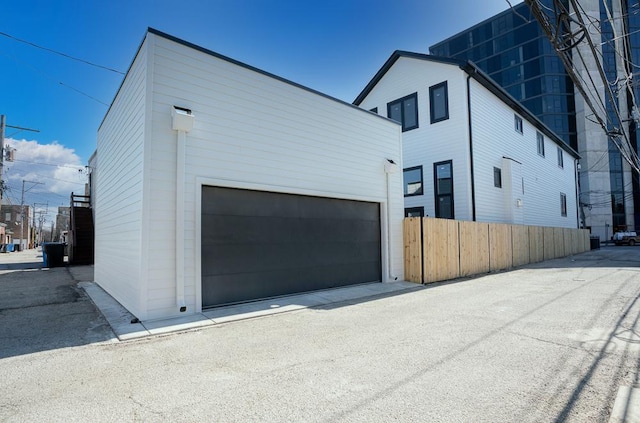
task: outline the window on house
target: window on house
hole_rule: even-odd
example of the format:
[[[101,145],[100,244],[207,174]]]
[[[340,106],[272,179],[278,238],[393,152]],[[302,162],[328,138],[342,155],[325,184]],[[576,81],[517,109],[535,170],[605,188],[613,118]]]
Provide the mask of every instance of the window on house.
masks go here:
[[[404,196],[406,197],[410,196],[423,195],[423,181],[422,166],[417,166],[410,168],[404,169],[403,173],[404,181]]]
[[[514,115],[514,127],[517,133],[523,134],[523,123],[522,118],[516,115]]]
[[[558,166],[561,168],[563,168],[563,151],[558,145],[557,150],[557,156]]]
[[[405,208],[405,217],[424,217],[424,207],[412,207],[410,208]]]
[[[454,219],[454,214],[453,180],[452,169],[452,162],[450,159],[449,161],[434,163],[434,186],[436,217]]]
[[[448,107],[448,93],[447,82],[445,81],[429,88],[430,114],[430,121],[432,124],[449,118]]]
[[[498,188],[502,188],[502,182],[501,173],[501,169],[496,167],[494,167],[493,170],[494,182],[494,186]]]
[[[566,194],[562,193],[561,192],[560,197],[561,215],[566,217],[567,215],[567,201]]]
[[[544,136],[541,132],[537,132],[537,152],[539,156],[545,157],[544,142]]]
[[[8,223],[11,221],[11,213],[9,212],[8,211],[5,215],[5,222]]]
[[[401,123],[403,132],[413,129],[418,128],[418,118],[417,97],[417,92],[387,104],[389,118],[398,122]]]
[[[370,111],[377,114],[378,113],[378,109],[379,108],[375,107],[371,109],[370,110]]]

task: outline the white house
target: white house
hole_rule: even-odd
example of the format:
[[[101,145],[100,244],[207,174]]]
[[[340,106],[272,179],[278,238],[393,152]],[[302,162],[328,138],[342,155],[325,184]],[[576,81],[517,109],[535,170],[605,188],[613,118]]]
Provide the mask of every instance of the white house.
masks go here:
[[[398,123],[158,31],[149,29],[98,131],[96,156],[92,157],[92,192],[95,197],[95,281],[139,319],[148,320],[199,312],[206,307],[366,282],[394,280],[403,276],[402,212],[401,129]]]
[[[577,202],[577,153],[564,143],[547,127],[471,63],[396,50],[353,103],[402,123],[405,209],[406,216],[427,216],[479,221],[574,228],[579,226]]]

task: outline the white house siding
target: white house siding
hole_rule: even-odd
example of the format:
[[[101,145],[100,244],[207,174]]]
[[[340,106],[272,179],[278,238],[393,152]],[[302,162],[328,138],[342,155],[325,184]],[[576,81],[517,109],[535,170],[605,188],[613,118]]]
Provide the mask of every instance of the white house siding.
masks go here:
[[[135,59],[98,131],[96,155],[93,164],[99,156],[99,169],[96,173],[94,182],[95,204],[95,257],[94,278],[97,283],[127,308],[137,315],[143,315],[145,306],[140,278],[142,201],[143,175],[143,147],[145,120],[146,57],[144,45],[140,53]]]
[[[186,137],[185,211],[185,300],[188,312],[197,311],[200,306],[198,272],[199,212],[197,205],[201,181],[210,184],[340,198],[362,199],[387,204],[387,189],[384,164],[386,157],[401,164],[400,128],[397,124],[195,49],[191,48],[149,32],[146,43],[153,43],[153,77],[150,136],[144,153],[149,156],[149,195],[144,204],[149,209],[147,267],[143,271],[147,278],[148,296],[146,320],[177,315],[175,275],[176,239],[174,231],[176,207],[176,132],[171,129],[171,110],[174,105],[192,109],[196,124]],[[401,278],[403,274],[402,219],[403,213],[401,165],[399,171],[390,177],[391,199],[392,266],[388,273]]]
[[[361,103],[360,107],[369,110],[377,106],[379,115],[387,116],[387,104],[416,92],[418,97],[418,115],[419,127],[402,133],[403,153],[403,169],[423,165],[423,195],[405,197],[405,207],[424,207],[425,215],[435,216],[434,189],[434,163],[452,160],[454,184],[454,211],[456,219],[472,220],[469,154],[466,93],[466,78],[457,66],[400,57]],[[447,81],[450,119],[430,124],[429,87]]]
[[[473,138],[476,215],[477,221],[522,223],[509,214],[508,207],[503,207],[505,196],[515,195],[518,185],[514,180],[513,194],[504,192],[509,188],[504,183],[505,177],[509,177],[503,173],[503,189],[494,187],[493,168],[503,168],[503,156],[521,164],[520,169],[521,177],[524,181],[524,192],[522,196],[522,211],[524,224],[531,225],[577,228],[576,186],[575,181],[575,158],[564,150],[564,167],[560,168],[557,163],[557,144],[545,135],[545,158],[537,154],[537,129],[521,115],[523,119],[523,134],[516,132],[514,124],[514,110],[478,82],[472,79],[471,84]],[[567,194],[567,216],[561,216],[560,193]]]

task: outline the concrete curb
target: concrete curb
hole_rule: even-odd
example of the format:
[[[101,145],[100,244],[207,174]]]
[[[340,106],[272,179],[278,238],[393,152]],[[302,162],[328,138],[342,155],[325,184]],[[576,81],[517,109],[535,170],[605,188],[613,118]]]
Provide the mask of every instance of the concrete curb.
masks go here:
[[[618,391],[611,414],[609,421],[609,423],[640,423],[640,385],[636,384],[631,386],[621,386]]]
[[[99,286],[95,282],[79,281],[78,286],[84,290],[103,315],[120,341],[143,338],[149,336],[166,334],[236,321],[266,316],[348,301],[355,301],[381,295],[389,295],[424,288],[424,286],[409,282],[373,283],[288,296],[235,305],[227,306],[175,318],[140,322],[119,303]]]

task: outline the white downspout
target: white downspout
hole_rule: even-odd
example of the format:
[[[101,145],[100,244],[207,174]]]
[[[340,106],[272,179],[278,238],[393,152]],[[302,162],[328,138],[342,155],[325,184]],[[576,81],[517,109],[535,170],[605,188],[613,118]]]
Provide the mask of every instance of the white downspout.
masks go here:
[[[392,244],[391,217],[391,192],[390,175],[397,172],[398,168],[397,164],[392,159],[386,159],[384,167],[386,175],[386,191],[387,196],[386,207],[386,213],[387,217],[386,219],[387,241],[387,255],[388,261],[387,265],[388,271],[388,277],[389,281],[396,281],[399,277],[392,275],[393,258],[392,251],[393,251]]]
[[[172,128],[177,131],[176,178],[176,222],[175,226],[176,246],[176,305],[181,313],[186,311],[184,281],[185,245],[184,237],[185,217],[185,204],[184,185],[185,179],[186,143],[186,133],[193,129],[194,117],[190,110],[174,106],[172,109]]]

